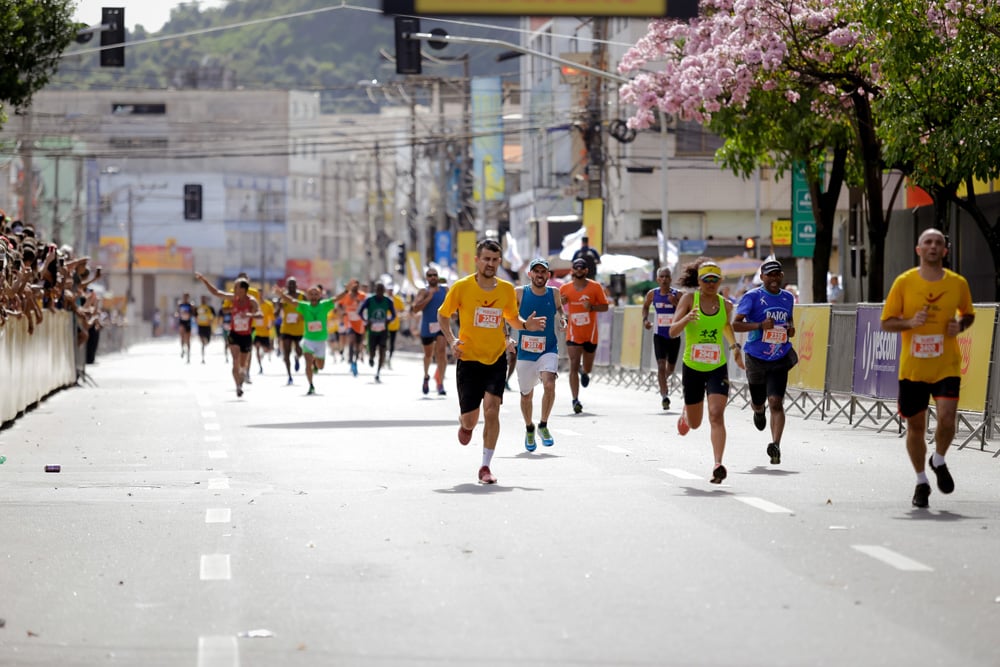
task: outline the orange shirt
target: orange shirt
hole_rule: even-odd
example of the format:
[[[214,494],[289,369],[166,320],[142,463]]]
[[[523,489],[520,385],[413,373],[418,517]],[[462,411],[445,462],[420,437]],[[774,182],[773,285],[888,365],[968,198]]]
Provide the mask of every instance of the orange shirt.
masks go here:
[[[346,323],[348,328],[358,334],[364,334],[365,330],[365,324],[359,313],[360,306],[367,297],[366,293],[359,291],[356,298],[349,292],[336,302],[344,309]]]
[[[579,343],[597,343],[598,339],[597,318],[597,313],[588,310],[585,304],[589,301],[590,305],[600,305],[608,303],[603,287],[595,281],[588,279],[583,289],[578,289],[572,281],[561,286],[560,291],[561,296],[567,300],[568,326],[566,334],[566,342]]]

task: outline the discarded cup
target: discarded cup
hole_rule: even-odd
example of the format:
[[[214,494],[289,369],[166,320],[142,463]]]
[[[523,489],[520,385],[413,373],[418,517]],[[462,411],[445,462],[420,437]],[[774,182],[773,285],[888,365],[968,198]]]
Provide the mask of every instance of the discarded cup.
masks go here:
[[[45,473],[59,473],[61,470],[61,465],[45,465]]]

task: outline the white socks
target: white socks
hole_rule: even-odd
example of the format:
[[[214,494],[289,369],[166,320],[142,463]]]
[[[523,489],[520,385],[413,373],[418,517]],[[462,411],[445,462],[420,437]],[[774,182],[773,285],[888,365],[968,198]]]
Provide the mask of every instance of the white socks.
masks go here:
[[[489,449],[483,448],[483,461],[482,465],[488,467],[490,465],[495,449]]]

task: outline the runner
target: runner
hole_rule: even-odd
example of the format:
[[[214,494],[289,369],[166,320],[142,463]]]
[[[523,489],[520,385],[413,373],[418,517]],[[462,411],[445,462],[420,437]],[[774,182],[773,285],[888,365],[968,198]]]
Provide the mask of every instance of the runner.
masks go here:
[[[420,336],[424,354],[423,361],[424,373],[422,391],[426,396],[429,392],[429,371],[432,360],[436,361],[437,368],[435,378],[439,395],[445,395],[444,380],[447,364],[446,343],[444,334],[441,330],[436,314],[446,295],[448,288],[440,284],[438,271],[429,267],[425,274],[428,286],[418,292],[411,307],[412,313],[423,313],[420,328]]]
[[[181,359],[186,357],[187,363],[190,363],[191,337],[191,330],[195,317],[195,305],[191,301],[189,293],[185,292],[178,304],[174,315],[178,323],[178,329],[180,333],[181,351]]]
[[[746,372],[753,413],[753,422],[758,431],[763,431],[767,422],[765,414],[765,398],[771,414],[771,440],[766,450],[772,464],[781,464],[780,445],[785,423],[783,404],[790,369],[796,365],[798,358],[790,340],[795,332],[793,316],[794,296],[781,288],[784,276],[781,263],[776,260],[769,260],[763,263],[760,270],[762,285],[745,293],[740,299],[732,327],[737,332],[750,332],[744,345]]]
[[[232,327],[232,303],[227,299],[223,299],[220,309],[219,315],[220,331],[223,340],[224,356],[225,363],[229,363],[229,348],[230,344],[229,339],[229,334]]]
[[[327,324],[329,312],[335,308],[334,299],[322,299],[323,292],[321,286],[309,287],[306,296],[308,300],[299,300],[275,286],[275,293],[281,299],[286,317],[289,313],[288,306],[294,305],[302,323],[304,332],[301,345],[304,351],[306,365],[305,372],[309,387],[306,395],[315,395],[313,378],[315,372],[324,368],[328,333]]]
[[[385,293],[385,286],[381,283],[376,283],[375,294],[367,298],[361,305],[358,312],[367,326],[369,366],[375,366],[375,350],[378,349],[378,364],[375,377],[375,382],[380,384],[380,373],[385,361],[388,335],[388,327],[398,316],[393,302]]]
[[[339,354],[340,359],[343,359],[342,344],[342,340],[340,333],[341,324],[343,317],[342,309],[337,305],[328,315],[327,328],[328,326],[328,347],[331,359],[336,362]]]
[[[685,404],[678,421],[678,433],[683,436],[692,428],[700,428],[707,394],[711,438],[715,462],[710,482],[720,484],[728,474],[722,462],[726,441],[724,414],[730,389],[726,353],[726,342],[730,342],[738,367],[744,368],[741,351],[730,323],[732,305],[719,294],[721,271],[718,265],[704,257],[686,267],[680,285],[690,288],[698,287],[697,291],[684,294],[679,301],[669,333],[673,339],[685,334],[685,349],[683,358],[682,377]]]
[[[584,258],[573,259],[571,272],[572,280],[560,287],[562,303],[568,313],[569,324],[566,334],[567,353],[570,361],[569,380],[572,396],[573,411],[578,414],[582,412],[583,407],[579,400],[579,389],[581,385],[585,388],[589,385],[598,339],[597,316],[592,313],[608,311],[609,305],[603,287],[595,281],[588,278],[588,264]]]
[[[259,311],[259,305],[257,300],[247,294],[250,288],[249,281],[243,278],[238,278],[235,283],[233,292],[224,292],[213,285],[199,273],[195,273],[195,277],[202,282],[213,296],[231,300],[231,309],[232,319],[228,339],[228,343],[232,357],[232,374],[236,387],[237,398],[242,396],[245,376],[246,359],[250,356],[251,350],[252,319]]]
[[[392,299],[394,308],[397,316],[391,320],[388,325],[388,354],[386,362],[386,367],[391,370],[392,368],[392,360],[394,353],[397,334],[399,333],[405,310],[405,303],[400,295],[395,293],[394,287],[388,286],[386,292],[387,296]]]
[[[538,424],[537,432],[543,446],[549,447],[555,444],[548,427],[548,420],[555,401],[555,387],[558,369],[558,339],[556,333],[557,324],[565,329],[566,321],[558,292],[555,288],[547,286],[550,275],[549,264],[544,258],[536,258],[529,263],[529,285],[517,287],[515,291],[521,317],[526,318],[533,314],[545,318],[546,325],[542,331],[534,333],[523,330],[509,342],[509,348],[516,350],[516,366],[520,395],[520,406],[526,429],[524,444],[526,450],[532,452],[536,450],[535,429],[532,418],[534,385],[540,381],[543,387],[541,406],[541,419]]]
[[[201,342],[201,363],[205,364],[205,350],[211,339],[212,335],[212,327],[216,318],[216,312],[209,302],[209,297],[205,295],[201,295],[200,300],[200,304],[197,308],[196,317],[199,338]]]
[[[680,350],[680,339],[670,337],[669,331],[681,293],[677,290],[671,287],[672,275],[670,267],[661,267],[657,272],[656,276],[659,287],[649,290],[645,297],[642,312],[644,327],[648,329],[656,328],[653,337],[654,354],[657,364],[657,377],[661,398],[661,407],[665,410],[670,409],[669,386],[669,378],[673,375]],[[652,305],[654,312],[654,321],[649,320],[649,312]]]
[[[360,357],[362,343],[365,332],[365,324],[358,311],[361,305],[368,296],[365,292],[360,291],[360,282],[356,279],[352,279],[348,284],[346,289],[334,298],[335,302],[344,309],[346,317],[346,331],[348,339],[350,370],[355,377],[358,375],[358,361]]]
[[[948,252],[947,240],[940,230],[930,228],[920,234],[915,250],[919,258],[919,265],[899,275],[890,289],[882,311],[882,330],[901,333],[901,350],[899,369],[898,412],[907,422],[906,447],[918,480],[911,503],[918,508],[928,508],[931,490],[925,470],[927,414],[930,397],[935,399],[937,423],[934,432],[935,450],[927,462],[936,476],[938,489],[945,495],[954,491],[954,481],[944,459],[954,437],[960,389],[962,356],[956,336],[974,323],[974,308],[968,283],[964,277],[944,267],[944,260]]]
[[[281,341],[281,353],[288,377],[287,385],[293,384],[292,371],[292,357],[294,348],[294,371],[299,372],[300,360],[303,354],[301,343],[305,329],[297,305],[298,301],[304,296],[297,288],[297,280],[293,277],[288,277],[285,282],[287,293],[292,302],[282,300],[281,306],[281,325],[279,330]]]
[[[261,311],[254,317],[254,332],[253,345],[255,349],[259,368],[259,374],[263,375],[262,358],[264,353],[270,353],[272,349],[271,330],[272,330],[275,308],[271,301],[263,298],[260,302]]]
[[[457,360],[456,381],[461,413],[458,440],[464,446],[470,442],[482,408],[484,416],[482,465],[477,473],[480,484],[494,484],[498,481],[489,470],[500,431],[499,411],[503,398],[506,369],[506,339],[503,326],[505,320],[516,330],[544,331],[546,320],[533,313],[525,320],[518,315],[516,295],[512,284],[495,276],[501,260],[501,246],[494,239],[484,239],[477,244],[475,260],[477,272],[457,281],[447,293],[437,315],[439,328]],[[457,338],[451,328],[451,317],[457,312],[459,316],[459,332]]]

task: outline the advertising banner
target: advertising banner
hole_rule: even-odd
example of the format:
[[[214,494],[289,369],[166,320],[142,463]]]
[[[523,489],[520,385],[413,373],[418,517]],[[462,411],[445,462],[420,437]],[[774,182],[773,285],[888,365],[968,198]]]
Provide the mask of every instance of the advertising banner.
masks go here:
[[[457,271],[460,278],[475,272],[475,250],[477,241],[477,237],[474,231],[466,230],[457,232]]]
[[[625,369],[636,370],[640,368],[641,362],[643,325],[641,311],[641,306],[625,306],[624,313],[621,353],[621,367]]]
[[[434,237],[434,262],[441,266],[453,266],[452,253],[452,243],[450,231],[436,231]]]
[[[983,412],[986,406],[990,365],[989,361],[992,353],[994,328],[997,306],[975,306],[975,320],[972,326],[957,336],[962,356],[961,373],[961,385],[958,409],[966,411]]]
[[[881,304],[860,304],[857,309],[855,340],[855,355],[853,369],[852,393],[856,395],[883,400],[896,400],[898,392],[898,373],[900,338],[899,333],[882,332],[880,323],[882,308]]]
[[[473,195],[475,201],[499,201],[505,197],[505,182],[503,156],[502,99],[502,83],[500,77],[474,77],[471,84],[472,106],[472,143],[474,174],[474,188]]]
[[[830,317],[831,307],[827,304],[820,305],[797,305],[794,309],[795,338],[791,339],[799,359],[798,364],[789,371],[788,386],[806,390],[823,391],[825,387],[826,372],[830,330]]]
[[[589,241],[589,245],[597,250],[601,254],[605,253],[604,246],[604,240],[603,236],[604,232],[604,203],[602,199],[587,199],[583,201],[583,224],[586,230]]]
[[[595,353],[595,365],[606,366],[618,363],[618,360],[612,360],[611,347],[611,336],[614,314],[612,310],[597,313],[598,321],[598,338],[597,349]]]

